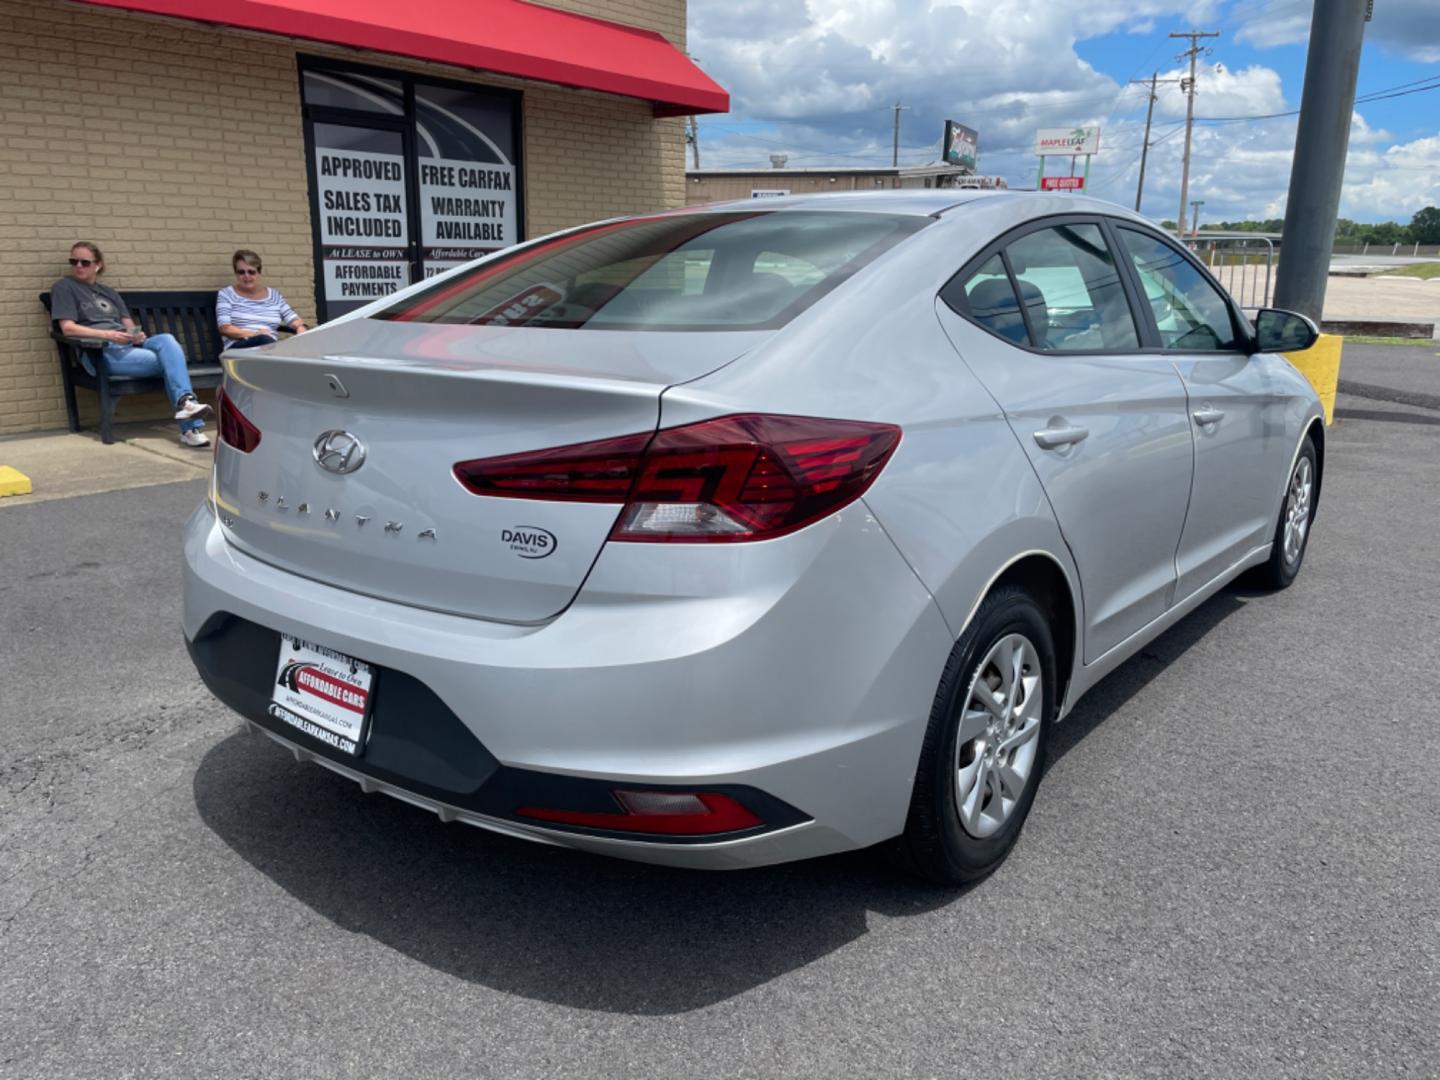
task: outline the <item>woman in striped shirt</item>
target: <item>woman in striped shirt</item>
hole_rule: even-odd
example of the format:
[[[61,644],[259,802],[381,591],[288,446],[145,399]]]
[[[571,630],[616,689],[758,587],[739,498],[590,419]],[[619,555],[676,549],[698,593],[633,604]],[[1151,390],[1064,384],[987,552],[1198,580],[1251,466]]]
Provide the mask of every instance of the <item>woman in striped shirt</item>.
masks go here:
[[[283,322],[299,334],[307,329],[304,322],[277,290],[265,286],[261,280],[262,260],[256,252],[241,248],[231,257],[236,279],[235,284],[221,289],[217,296],[216,309],[218,329],[224,341],[224,348],[255,346],[274,343],[280,326]]]

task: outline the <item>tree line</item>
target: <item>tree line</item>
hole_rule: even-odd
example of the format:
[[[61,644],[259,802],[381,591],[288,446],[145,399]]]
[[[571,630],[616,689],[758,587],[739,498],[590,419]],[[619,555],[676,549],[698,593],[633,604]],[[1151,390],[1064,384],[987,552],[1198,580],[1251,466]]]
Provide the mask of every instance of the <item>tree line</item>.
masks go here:
[[[1403,244],[1440,245],[1440,208],[1428,206],[1416,213],[1408,225],[1391,221],[1376,223],[1361,223],[1345,218],[1336,219],[1335,245],[1386,245]],[[1200,231],[1282,233],[1284,219],[1268,219],[1200,224]],[[1161,226],[1172,230],[1176,227],[1174,220],[1164,220]]]

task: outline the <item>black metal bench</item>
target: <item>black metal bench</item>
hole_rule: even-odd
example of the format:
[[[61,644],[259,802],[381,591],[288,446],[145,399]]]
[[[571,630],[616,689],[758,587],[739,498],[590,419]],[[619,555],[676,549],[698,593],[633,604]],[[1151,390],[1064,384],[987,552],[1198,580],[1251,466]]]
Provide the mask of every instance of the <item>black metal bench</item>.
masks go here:
[[[216,290],[202,291],[127,291],[120,293],[135,323],[149,336],[166,333],[173,335],[184,350],[192,386],[198,389],[216,387],[222,382],[223,370],[218,361],[223,345],[216,323]],[[80,430],[75,388],[81,386],[98,393],[102,443],[111,444],[113,415],[120,396],[164,391],[164,380],[159,377],[143,378],[110,376],[101,345],[92,339],[71,338],[60,333],[57,322],[52,320],[51,336],[56,342],[63,380],[69,428],[74,433]],[[49,314],[51,297],[48,292],[40,294],[40,300]],[[82,354],[88,357],[95,372],[92,376],[81,362]]]

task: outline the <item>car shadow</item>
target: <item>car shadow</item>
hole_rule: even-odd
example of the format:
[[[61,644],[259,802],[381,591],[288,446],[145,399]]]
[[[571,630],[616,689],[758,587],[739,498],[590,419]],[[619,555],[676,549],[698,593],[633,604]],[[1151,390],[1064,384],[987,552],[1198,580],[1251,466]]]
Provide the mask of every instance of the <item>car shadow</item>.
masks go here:
[[[669,1015],[706,1007],[804,967],[866,935],[868,911],[892,917],[921,914],[954,902],[971,890],[934,887],[899,873],[875,849],[769,868],[723,873],[678,870],[610,859],[500,836],[459,824],[443,825],[431,814],[384,796],[365,796],[354,783],[316,766],[297,763],[270,739],[237,733],[208,750],[192,782],[196,806],[204,823],[239,855],[285,891],[344,930],[366,935],[431,968],[505,992],[565,1006],[622,1014]],[[1050,754],[1051,766],[1151,679],[1243,604],[1242,593],[1229,590],[1212,599],[1100,683],[1055,731]]]
[[[364,796],[356,784],[314,765],[300,765],[269,739],[237,732],[205,753],[192,784],[196,805],[205,824],[245,860],[295,898],[346,931],[364,934],[432,968],[509,993],[571,1007],[626,1014],[669,1015],[709,1006],[803,967],[865,935],[868,911],[894,917],[927,912],[954,901],[966,891],[933,887],[900,874],[873,850],[748,871],[716,873],[648,866],[517,840],[459,824],[442,825],[434,815],[384,796]]]
[[[1090,733],[1158,675],[1229,617],[1244,608],[1247,598],[1265,594],[1239,585],[1230,585],[1142,649],[1089,691],[1066,717],[1054,728],[1047,754],[1046,773]]]

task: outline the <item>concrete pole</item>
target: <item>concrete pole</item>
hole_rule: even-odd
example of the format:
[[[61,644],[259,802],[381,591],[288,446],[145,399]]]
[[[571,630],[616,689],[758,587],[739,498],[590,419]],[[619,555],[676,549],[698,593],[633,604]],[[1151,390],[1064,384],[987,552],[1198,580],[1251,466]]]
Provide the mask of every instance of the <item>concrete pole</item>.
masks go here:
[[[693,162],[693,168],[698,171],[700,168],[700,156],[698,136],[698,119],[693,115],[688,118],[690,129],[690,141],[692,150]]]
[[[1319,322],[1322,313],[1347,152],[1368,0],[1316,0],[1314,10],[1274,300],[1275,306],[1300,312]]]

